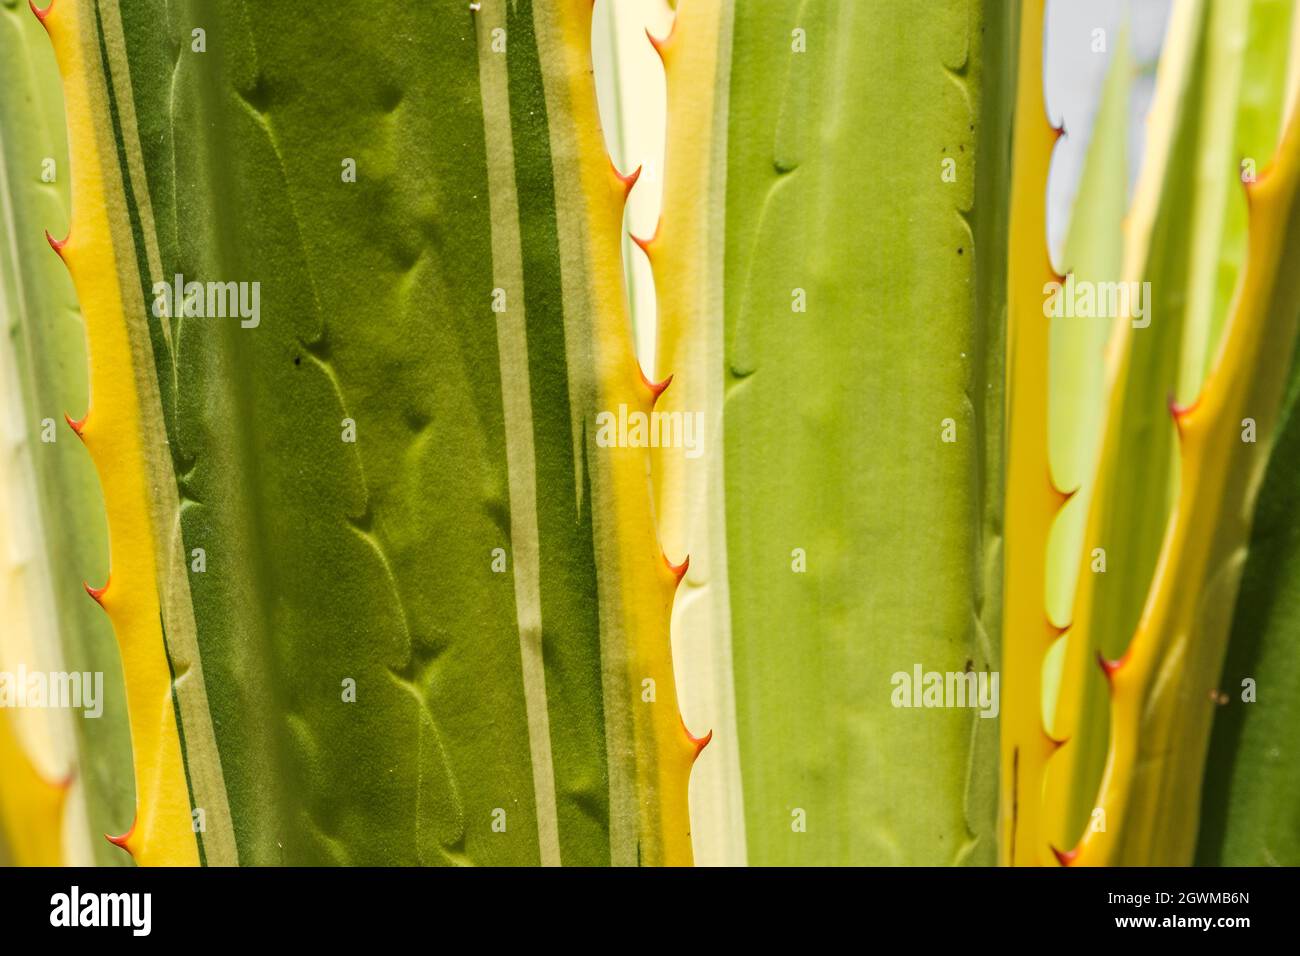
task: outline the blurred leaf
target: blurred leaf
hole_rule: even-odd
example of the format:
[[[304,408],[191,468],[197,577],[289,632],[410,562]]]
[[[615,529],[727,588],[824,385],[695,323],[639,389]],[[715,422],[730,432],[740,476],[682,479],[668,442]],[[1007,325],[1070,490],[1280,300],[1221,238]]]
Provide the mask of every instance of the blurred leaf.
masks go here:
[[[65,412],[81,415],[87,396],[85,331],[66,269],[49,247],[44,232],[63,237],[68,229],[69,167],[61,85],[48,40],[26,3],[6,2],[0,6],[0,100],[6,120],[0,132],[0,316],[4,339],[0,344],[0,396],[4,435],[0,509],[5,524],[0,569],[5,579],[4,668],[21,661],[33,669],[54,663],[58,669],[103,674],[104,712],[98,719],[71,718],[62,712],[28,713],[33,723],[50,720],[49,752],[37,755],[37,765],[52,779],[74,772],[69,804],[78,816],[72,827],[71,859],[86,863],[88,853],[100,864],[129,862],[100,835],[125,829],[130,824],[133,795],[129,770],[131,759],[120,663],[107,620],[82,589],[82,580],[103,581],[108,569],[104,511],[94,470],[62,419]],[[63,737],[70,734],[78,756],[72,764]],[[42,440],[48,423],[56,440]]]
[[[1294,479],[1300,471],[1300,362],[1293,361],[1289,394],[1256,511],[1248,561],[1243,574],[1220,686],[1228,701],[1217,710],[1206,765],[1196,863],[1209,866],[1300,866],[1300,758],[1295,731],[1300,724],[1300,577],[1300,491]],[[1245,702],[1249,680],[1255,700]]]
[[[1084,554],[1083,539],[1104,415],[1106,390],[1106,350],[1115,323],[1108,317],[1062,316],[1052,318],[1049,437],[1053,479],[1057,487],[1072,492],[1053,524],[1047,557],[1047,614],[1059,627],[1069,626],[1081,562],[1093,560]],[[1128,207],[1128,132],[1134,66],[1126,30],[1115,44],[1097,111],[1066,238],[1063,264],[1077,284],[1115,282],[1122,272],[1124,218]],[[1053,738],[1068,741],[1049,762],[1044,801],[1049,817],[1049,837],[1056,846],[1074,845],[1092,809],[1105,758],[1108,727],[1108,696],[1105,682],[1092,654],[1067,654],[1069,641],[1087,636],[1070,631],[1056,642],[1049,658],[1058,670],[1044,679],[1044,724]],[[1070,712],[1058,714],[1058,698]],[[1065,673],[1067,659],[1073,668]]]

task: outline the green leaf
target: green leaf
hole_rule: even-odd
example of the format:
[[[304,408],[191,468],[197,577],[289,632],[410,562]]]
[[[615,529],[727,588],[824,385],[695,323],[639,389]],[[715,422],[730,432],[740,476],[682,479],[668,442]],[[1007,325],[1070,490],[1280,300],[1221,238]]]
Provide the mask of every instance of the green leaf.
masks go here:
[[[122,844],[142,862],[402,864],[689,863],[686,778],[697,748],[680,728],[666,630],[676,580],[657,549],[644,477],[648,451],[596,447],[598,412],[652,401],[636,372],[617,251],[624,192],[601,146],[590,72],[590,8],[442,3],[377,16],[361,1],[299,9],[157,2],[56,7],[46,20],[68,84],[79,176],[78,229],[65,253],[88,317],[94,411],[82,435],[100,467],[112,528],[113,581],[102,599],[124,651],[141,815]],[[194,314],[174,292],[182,283],[246,283],[239,315]],[[169,681],[174,717],[148,691]]]
[[[1178,391],[1180,401],[1191,402],[1212,366],[1247,250],[1247,203],[1242,181],[1259,177],[1275,149],[1281,125],[1293,7],[1289,0],[1250,0],[1237,3],[1214,2],[1209,9],[1205,41],[1205,72],[1192,101],[1203,130],[1194,154],[1185,160],[1197,176],[1197,187],[1192,197],[1193,230],[1187,238],[1189,262],[1186,327]]]
[[[753,864],[988,863],[994,860],[997,722],[968,709],[904,709],[893,702],[915,670],[983,673],[998,670],[1002,391],[1007,155],[1015,30],[1006,5],[974,3],[917,14],[912,3],[748,4],[736,18],[730,52],[725,224],[725,490],[731,623],[748,857]]]
[[[1259,475],[1265,467],[1296,333],[1296,203],[1300,130],[1293,124],[1278,149],[1273,173],[1248,186],[1252,203],[1247,228],[1251,253],[1240,272],[1211,370],[1190,406],[1171,406],[1169,400],[1186,369],[1173,360],[1207,332],[1203,314],[1193,308],[1214,231],[1198,221],[1205,204],[1223,201],[1211,188],[1190,203],[1187,198],[1205,163],[1235,171],[1236,160],[1219,148],[1219,131],[1201,107],[1210,104],[1222,58],[1215,55],[1218,8],[1189,5],[1175,13],[1153,108],[1168,136],[1156,137],[1138,192],[1138,215],[1130,215],[1126,274],[1151,282],[1150,327],[1124,325],[1085,546],[1105,545],[1110,558],[1105,576],[1082,573],[1073,621],[1081,649],[1099,648],[1107,658],[1112,713],[1108,757],[1096,805],[1106,816],[1105,830],[1090,828],[1066,861],[1097,864],[1187,864],[1194,856],[1199,798],[1219,673],[1249,537]],[[1281,104],[1280,64],[1268,68],[1276,83],[1274,102]]]
[[[1293,359],[1289,393],[1258,502],[1249,553],[1241,583],[1220,687],[1228,702],[1217,710],[1206,763],[1196,864],[1211,866],[1293,866],[1300,863],[1300,809],[1294,797],[1300,790],[1300,769],[1294,730],[1300,720],[1300,672],[1295,634],[1300,633],[1300,536],[1293,517],[1300,512],[1300,496],[1294,478],[1300,465],[1299,364]],[[1253,692],[1251,702],[1246,701],[1248,685]]]

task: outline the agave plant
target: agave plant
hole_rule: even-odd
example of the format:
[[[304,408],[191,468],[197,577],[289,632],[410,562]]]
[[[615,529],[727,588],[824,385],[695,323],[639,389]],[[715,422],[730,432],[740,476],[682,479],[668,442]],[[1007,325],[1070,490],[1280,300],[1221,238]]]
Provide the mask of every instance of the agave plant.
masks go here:
[[[0,667],[103,675],[103,718],[0,708],[0,852],[14,863],[644,865],[1300,863],[1293,725],[1297,553],[1293,493],[1300,217],[1295,10],[1285,0],[1176,0],[1162,51],[1137,187],[1127,190],[1133,56],[1117,37],[1061,262],[1048,251],[1048,177],[1057,142],[1044,99],[1045,0],[981,0],[919,12],[904,0],[684,0],[665,11],[581,0],[259,5],[61,0],[30,10],[5,0],[0,17],[4,231],[2,339],[5,642]],[[667,94],[663,168],[630,158],[620,128],[654,122],[630,65],[594,53],[612,22],[633,31],[653,12],[672,29],[649,32]],[[1150,289],[1091,319],[1057,307],[1078,289]],[[629,194],[662,189],[657,229],[627,229]],[[644,254],[654,279],[654,315],[627,293]],[[614,119],[593,63],[624,71]]]
[[[1183,3],[1175,7],[1166,37],[1141,174],[1125,222],[1079,222],[1076,251],[1096,277],[1150,293],[1142,316],[1135,301],[1117,320],[1098,397],[1102,432],[1091,441],[1095,460],[1080,478],[1087,488],[1083,526],[1065,530],[1063,547],[1083,547],[1058,573],[1078,572],[1072,598],[1045,615],[1041,609],[1045,563],[1008,558],[1007,608],[1019,615],[1021,640],[1003,656],[1007,680],[1039,681],[1050,645],[1057,644],[1055,711],[1046,724],[1027,697],[1008,698],[1003,736],[1005,854],[1013,862],[1043,862],[1050,852],[1063,863],[1191,863],[1196,847],[1201,781],[1224,771],[1205,764],[1211,721],[1218,705],[1255,706],[1254,684],[1221,689],[1219,679],[1242,565],[1249,551],[1252,514],[1285,392],[1300,305],[1292,287],[1297,136],[1293,122],[1281,135],[1289,29],[1290,4]],[[1011,372],[1011,387],[1032,390],[1040,399],[1019,414],[1036,447],[1016,440],[1017,406],[1011,403],[1008,495],[1037,500],[1041,508],[1018,542],[1039,555],[1052,523],[1068,521],[1055,479],[1057,463],[1042,467],[1044,413],[1056,400],[1063,408],[1089,394],[1043,397],[1044,334],[1037,288],[1043,276],[1026,276],[1019,308],[1016,263],[1025,262],[1012,241],[1012,340],[1019,314],[1027,365]],[[1276,862],[1274,840],[1290,844],[1294,834],[1282,827],[1235,861]],[[1028,128],[1017,142],[1044,171],[1052,137]],[[1078,202],[1106,209],[1106,177],[1100,175]],[[1109,264],[1096,251],[1106,242],[1123,253]],[[1036,230],[1042,209],[1020,208]],[[1023,130],[1032,121],[1024,108],[1016,117]],[[1110,95],[1122,99],[1122,73]],[[1018,540],[1008,524],[1009,549]]]
[[[40,12],[63,75],[73,182],[70,233],[52,242],[76,282],[90,360],[90,410],[73,409],[71,423],[99,470],[108,522],[111,575],[87,588],[111,620],[122,655],[137,810],[111,838],[140,863],[636,863],[690,862],[685,779],[697,747],[676,716],[667,615],[679,573],[662,557],[653,532],[644,456],[592,454],[592,409],[653,403],[629,346],[617,248],[626,183],[604,157],[589,73],[589,11],[571,5],[405,10],[409,22],[379,21],[360,9],[265,12],[249,23],[241,10],[64,3]],[[208,315],[210,276],[260,283],[231,321]],[[346,67],[359,79],[344,86],[331,79]],[[191,136],[177,117],[205,117]]]

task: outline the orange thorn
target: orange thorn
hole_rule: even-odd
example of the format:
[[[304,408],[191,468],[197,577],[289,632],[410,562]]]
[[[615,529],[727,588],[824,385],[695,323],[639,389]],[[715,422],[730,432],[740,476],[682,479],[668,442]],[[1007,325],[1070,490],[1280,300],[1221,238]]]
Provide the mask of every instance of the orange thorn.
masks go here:
[[[1098,650],[1097,657],[1098,662],[1106,676],[1108,681],[1112,679],[1114,674],[1120,671],[1129,660],[1129,653],[1127,650],[1124,655],[1117,660],[1109,660]]]
[[[663,555],[663,559],[666,566],[674,575],[676,579],[676,583],[679,583],[685,575],[689,567],[689,555],[686,556],[680,564],[675,565],[670,562],[666,555]]]
[[[59,255],[60,259],[63,259],[63,249],[68,241],[68,237],[61,241],[55,239],[46,229],[45,234],[47,241],[53,250]]]
[[[641,237],[629,232],[629,239],[635,244],[645,253],[647,257],[653,259],[653,255],[651,247],[658,238],[659,230],[659,223],[656,223],[656,227],[654,232],[649,238]]]
[[[111,581],[111,575],[109,580],[101,587],[97,588],[90,586],[87,582],[83,582],[83,586],[90,597],[103,607],[102,598],[107,590]]]
[[[1058,850],[1055,846],[1051,846],[1052,851],[1060,865],[1066,867],[1073,865],[1081,851],[1077,848],[1067,851]]]
[[[683,732],[688,740],[694,747],[694,753],[691,760],[695,760],[712,739],[713,731],[711,730],[701,737],[697,737],[691,734],[685,723],[684,719],[679,715],[679,720],[681,724]]]
[[[642,168],[639,164],[630,174],[625,175],[620,172],[614,163],[612,157],[609,158],[611,171],[623,186],[623,197],[625,201],[641,175]]]
[[[688,732],[688,737],[696,749],[692,759],[698,759],[699,754],[705,749],[712,739],[712,729],[701,738],[691,737]]]
[[[138,816],[132,823],[129,829],[122,836],[114,836],[109,834],[105,834],[105,838],[114,845],[124,850],[130,854],[131,852],[127,844],[131,837],[132,837],[138,821]]]
[[[1178,404],[1172,391],[1168,398],[1168,407],[1181,436],[1182,433],[1184,420],[1192,414],[1198,406],[1201,399],[1200,394],[1192,403],[1185,405]]]
[[[665,57],[665,48],[675,37],[678,19],[674,17],[672,24],[667,35],[663,37],[658,37],[647,28],[645,31],[650,43],[659,55],[666,68],[667,64]]]
[[[1053,639],[1057,639],[1063,636],[1069,631],[1072,626],[1072,621],[1064,625],[1060,626],[1056,625],[1044,611],[1044,616],[1048,627],[1053,635]]]
[[[672,373],[661,382],[657,383],[650,381],[643,371],[638,367],[642,381],[652,394],[652,406],[656,403],[659,397],[671,383],[673,379]]]
[[[89,412],[80,419],[73,419],[69,414],[65,413],[64,417],[66,422],[76,435],[84,441],[83,429],[90,413]]]
[[[54,4],[53,0],[51,0],[51,3],[43,9],[38,8],[35,4],[35,0],[29,0],[29,7],[40,22],[44,25],[47,17],[53,8]]]
[[[1051,470],[1049,465],[1048,470],[1048,483],[1051,493],[1056,500],[1058,509],[1063,508],[1078,492],[1081,486],[1077,486],[1073,489],[1067,492],[1062,490],[1058,487],[1051,474]]]

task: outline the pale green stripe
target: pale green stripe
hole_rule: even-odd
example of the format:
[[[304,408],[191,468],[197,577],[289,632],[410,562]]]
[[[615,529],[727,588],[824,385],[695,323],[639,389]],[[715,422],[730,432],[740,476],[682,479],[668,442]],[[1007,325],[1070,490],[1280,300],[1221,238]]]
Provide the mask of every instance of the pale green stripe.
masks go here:
[[[505,25],[505,11],[499,4],[486,4],[477,14],[479,63],[490,198],[494,285],[506,291],[506,311],[496,316],[509,484],[511,536],[516,605],[541,863],[545,866],[561,865],[556,794],[543,654],[535,461],[520,230],[508,88],[507,55],[491,50],[492,30]]]
[[[582,188],[575,121],[569,102],[569,85],[559,13],[552,4],[538,4],[533,8],[534,26],[543,76],[553,168],[571,408],[576,480],[579,497],[584,486],[584,456],[591,467],[591,492],[594,500],[610,500],[609,475],[602,456],[585,456],[586,441],[584,417],[593,407],[596,383],[593,375],[592,306],[594,295],[587,282],[590,266],[585,216],[586,200]],[[626,703],[630,698],[627,673],[626,637],[622,629],[618,594],[601,585],[598,598],[610,817],[610,862],[617,867],[639,863],[636,771],[632,724]],[[603,508],[593,510],[593,533],[597,567],[609,565],[617,559],[603,545],[614,538]]]

